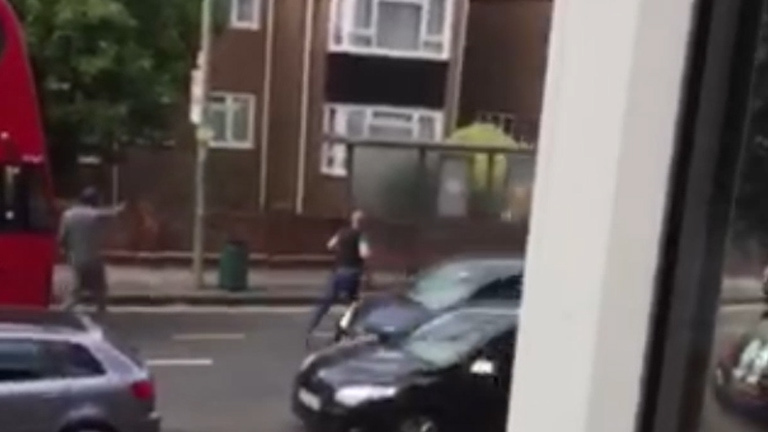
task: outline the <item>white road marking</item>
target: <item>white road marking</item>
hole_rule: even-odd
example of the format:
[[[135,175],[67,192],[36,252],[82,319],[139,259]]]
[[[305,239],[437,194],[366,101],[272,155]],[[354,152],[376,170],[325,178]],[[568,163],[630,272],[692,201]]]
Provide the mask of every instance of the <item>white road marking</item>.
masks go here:
[[[169,358],[167,359],[150,359],[146,361],[146,364],[151,367],[182,367],[205,366],[213,366],[213,360],[208,358],[181,358],[173,359]]]
[[[246,338],[246,335],[242,333],[190,333],[188,334],[177,334],[172,336],[173,340],[180,341],[199,341],[222,340],[242,340]]]
[[[160,315],[165,314],[230,314],[234,315],[241,314],[261,314],[278,315],[305,314],[313,311],[315,306],[210,306],[198,306],[178,305],[176,306],[117,306],[110,308],[108,313],[113,314],[156,314]],[[335,314],[338,314],[344,311],[344,307],[334,307],[331,312]]]

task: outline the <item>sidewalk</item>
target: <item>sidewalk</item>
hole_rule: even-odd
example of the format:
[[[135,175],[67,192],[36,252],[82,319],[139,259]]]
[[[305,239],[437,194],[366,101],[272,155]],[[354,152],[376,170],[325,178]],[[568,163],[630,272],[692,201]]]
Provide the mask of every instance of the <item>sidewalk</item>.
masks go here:
[[[191,272],[185,268],[174,267],[149,269],[145,267],[125,266],[109,266],[108,273],[110,288],[110,303],[120,305],[133,305],[140,306],[184,304],[198,305],[303,305],[315,303],[324,292],[329,275],[329,270],[306,269],[302,270],[272,269],[253,269],[249,275],[249,288],[242,292],[228,292],[217,287],[217,275],[215,270],[208,270],[205,275],[206,289],[195,289]],[[740,277],[724,279],[721,302],[727,304],[744,304],[764,301],[760,281],[753,278]],[[404,282],[404,275],[389,273],[374,273],[374,285],[380,289],[387,289]],[[71,272],[65,266],[57,266],[54,275],[54,286],[57,290],[72,286]]]
[[[208,270],[205,274],[205,289],[196,289],[190,269],[174,267],[148,269],[144,267],[124,266],[109,266],[107,274],[110,288],[110,304],[122,305],[153,306],[180,304],[199,305],[300,305],[315,303],[324,292],[329,276],[329,270],[314,270],[253,269],[249,273],[249,288],[241,292],[229,292],[218,288],[217,274],[215,270]],[[73,285],[71,270],[59,264],[54,270],[54,289],[60,291]],[[403,281],[401,275],[376,273],[373,277],[377,287],[385,289]]]

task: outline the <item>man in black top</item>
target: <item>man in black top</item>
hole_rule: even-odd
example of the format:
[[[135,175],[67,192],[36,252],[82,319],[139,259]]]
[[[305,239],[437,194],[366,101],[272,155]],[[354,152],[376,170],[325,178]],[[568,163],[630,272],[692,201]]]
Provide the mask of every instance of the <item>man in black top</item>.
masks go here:
[[[327,245],[328,249],[335,252],[336,258],[334,271],[326,294],[320,302],[310,324],[309,335],[313,332],[336,301],[342,300],[348,303],[355,302],[358,298],[361,278],[365,267],[365,262],[370,256],[370,249],[361,228],[364,217],[363,211],[356,210],[351,217],[350,226],[341,229],[330,239]]]

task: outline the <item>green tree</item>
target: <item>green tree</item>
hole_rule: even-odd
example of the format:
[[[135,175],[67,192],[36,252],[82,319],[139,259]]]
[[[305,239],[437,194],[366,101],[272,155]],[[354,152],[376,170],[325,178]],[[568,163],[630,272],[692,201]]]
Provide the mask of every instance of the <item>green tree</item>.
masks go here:
[[[483,214],[499,214],[509,207],[510,191],[507,183],[508,155],[504,153],[492,156],[485,152],[479,152],[470,156],[471,160],[471,206],[475,212]],[[518,142],[493,124],[482,123],[478,122],[468,125],[453,132],[449,138],[449,142],[471,146],[497,148],[501,150],[520,150],[527,149],[527,144]]]
[[[199,31],[200,0],[11,0],[24,25],[29,50],[35,73],[46,125],[46,131],[55,170],[62,175],[72,166],[79,149],[85,147],[108,148],[116,143],[120,145],[152,145],[165,140],[172,113],[177,112],[186,96],[190,71],[194,64]],[[220,12],[216,17],[219,24],[224,15]]]

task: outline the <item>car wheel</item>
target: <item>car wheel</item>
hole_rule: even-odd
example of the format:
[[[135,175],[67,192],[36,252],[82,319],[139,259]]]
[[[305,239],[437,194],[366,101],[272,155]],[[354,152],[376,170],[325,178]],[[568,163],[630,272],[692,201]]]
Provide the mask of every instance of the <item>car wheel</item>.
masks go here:
[[[401,422],[396,432],[439,432],[439,428],[436,421],[428,416],[422,415],[414,415],[406,418]]]

